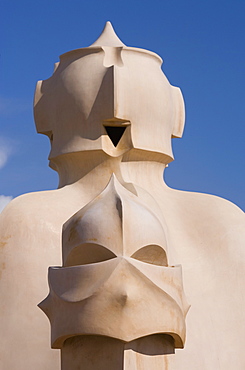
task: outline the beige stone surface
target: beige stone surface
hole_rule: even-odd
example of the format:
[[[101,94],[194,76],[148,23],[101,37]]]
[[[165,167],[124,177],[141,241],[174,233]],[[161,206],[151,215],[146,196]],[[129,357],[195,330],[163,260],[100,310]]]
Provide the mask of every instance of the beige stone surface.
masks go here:
[[[112,32],[109,23],[104,33],[91,47],[70,52],[63,55],[52,77],[46,81],[38,83],[35,100],[35,117],[38,131],[49,136],[52,143],[50,165],[60,174],[59,190],[27,194],[13,200],[0,215],[0,292],[1,296],[0,307],[1,334],[0,345],[0,368],[4,370],[60,369],[59,350],[51,349],[49,320],[37,306],[47,295],[49,291],[47,275],[48,267],[53,266],[49,272],[51,287],[62,289],[57,282],[65,279],[71,268],[76,272],[78,282],[71,295],[67,286],[68,300],[76,298],[76,308],[81,304],[80,292],[77,288],[83,281],[80,276],[93,261],[96,268],[118,263],[117,271],[128,277],[129,285],[104,279],[107,286],[114,289],[114,298],[118,291],[120,301],[125,294],[129,302],[137,296],[137,291],[127,291],[128,287],[138,282],[143,292],[143,280],[155,285],[150,294],[147,310],[151,302],[157,305],[157,297],[166,288],[164,271],[176,271],[171,266],[182,265],[181,294],[171,286],[174,301],[185,314],[187,306],[182,299],[183,289],[191,307],[186,317],[186,340],[184,349],[174,349],[175,345],[163,342],[165,353],[154,355],[140,352],[141,344],[135,344],[135,349],[123,347],[125,369],[165,369],[243,370],[245,366],[244,346],[245,314],[244,306],[245,228],[244,214],[238,207],[223,199],[210,195],[173,190],[166,186],[162,178],[166,164],[172,160],[171,137],[181,137],[184,121],[183,99],[179,89],[171,86],[161,71],[161,59],[154,53],[124,46]],[[96,237],[107,251],[100,249],[99,256],[106,259],[100,262],[88,260],[80,245],[88,245],[89,234],[83,238],[83,234],[68,243],[71,223],[80,215],[91,220],[86,212],[91,205],[96,207],[100,197],[105,196],[113,175],[116,179],[114,202],[117,193],[138,234],[125,233],[127,242],[104,243],[105,234],[98,228]],[[88,355],[93,345],[86,336],[76,337],[73,332],[73,337],[65,340],[62,350],[63,369],[69,369],[69,357],[80,363],[81,353],[71,343],[83,341]],[[146,321],[147,312],[133,320],[139,327],[139,331],[149,324],[162,326],[161,309],[152,307]],[[108,130],[117,135],[115,128],[125,129],[118,144],[114,145],[108,134]],[[146,337],[143,348],[159,348],[159,340],[155,337]],[[102,344],[110,354],[108,342],[113,342],[118,352],[122,351],[122,343],[114,336]],[[144,275],[150,274],[150,279],[138,280],[138,270]],[[100,224],[110,233],[111,228],[104,218]],[[82,221],[75,229],[78,234],[86,228]],[[114,218],[112,211],[111,217],[120,229],[120,218]],[[57,301],[65,302],[62,293],[58,292]],[[142,217],[141,221],[134,213],[137,206]],[[108,295],[108,291],[103,287],[98,295]],[[149,249],[138,252],[143,246],[158,246]],[[155,290],[161,280],[162,285],[155,295]],[[92,368],[88,363],[87,370],[98,368],[96,364]],[[131,230],[125,219],[125,230]],[[151,335],[157,330],[148,327]],[[62,251],[62,228],[64,224],[63,245]],[[57,334],[57,338],[63,337],[64,332]],[[114,369],[120,369],[115,361]],[[145,223],[145,219],[149,220],[150,227]],[[116,257],[108,258],[112,252]],[[142,326],[136,321],[142,319]],[[133,199],[131,208],[129,199]],[[62,277],[56,277],[66,271]]]
[[[61,348],[65,339],[71,336],[81,334],[88,334],[108,336],[127,342],[149,335],[157,333],[168,333],[175,339],[175,348],[182,348],[185,340],[185,317],[189,307],[186,301],[183,290],[181,266],[168,266],[165,251],[167,244],[166,238],[161,224],[154,214],[137,197],[122,186],[113,175],[104,191],[91,202],[67,221],[63,228],[63,268],[50,268],[49,273],[50,296],[39,305],[47,314],[51,322],[52,334],[52,344],[54,348]]]
[[[166,335],[155,335],[142,338],[128,343],[124,343],[116,339],[100,336],[83,336],[72,338],[66,340],[62,349],[62,370],[71,368],[71,362],[77,370],[90,370],[95,369],[106,370],[110,369],[123,370],[129,369],[134,370],[146,370],[159,368],[162,370],[168,369],[169,359],[170,355],[173,356],[173,341],[171,337]]]
[[[156,54],[146,50],[122,46],[100,45],[104,37],[97,39],[96,46],[74,50],[60,56],[60,62],[53,75],[47,80],[38,82],[35,97],[35,119],[38,132],[52,136],[52,148],[50,154],[50,161],[56,165],[56,158],[63,154],[85,151],[101,151],[111,157],[117,157],[124,154],[130,156],[130,160],[143,159],[147,152],[148,161],[155,158],[164,163],[170,162],[173,158],[170,136],[181,136],[184,123],[184,104],[180,90],[176,87],[171,86],[161,69],[162,59]],[[117,146],[111,145],[111,141],[106,132],[106,126],[125,127],[125,132]],[[107,25],[106,30],[111,27]]]

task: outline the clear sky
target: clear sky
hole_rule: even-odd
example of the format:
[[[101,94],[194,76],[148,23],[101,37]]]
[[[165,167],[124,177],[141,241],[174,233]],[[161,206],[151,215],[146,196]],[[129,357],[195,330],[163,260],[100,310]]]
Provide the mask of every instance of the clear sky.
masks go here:
[[[119,37],[126,45],[148,49],[157,53],[164,59],[163,70],[171,84],[181,88],[186,104],[186,128],[182,139],[174,139],[174,147],[175,161],[171,163],[166,171],[165,180],[169,186],[177,189],[204,192],[220,196],[230,200],[245,210],[245,160],[245,0],[239,0],[146,0],[142,1],[136,0],[96,0],[58,0],[2,0],[0,15],[0,141],[0,208],[12,198],[27,192],[57,188],[57,174],[48,167],[49,142],[47,137],[36,134],[32,110],[34,89],[37,81],[50,77],[60,54],[73,49],[87,46],[94,42],[101,32],[107,19],[111,21]]]

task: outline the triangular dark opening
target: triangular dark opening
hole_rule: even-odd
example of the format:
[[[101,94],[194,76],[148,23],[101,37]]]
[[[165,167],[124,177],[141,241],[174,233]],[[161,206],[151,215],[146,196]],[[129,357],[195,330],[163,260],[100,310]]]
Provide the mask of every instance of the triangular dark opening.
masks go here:
[[[106,131],[112,142],[115,147],[116,147],[120,140],[126,128],[127,127],[119,127],[109,126],[105,126]]]

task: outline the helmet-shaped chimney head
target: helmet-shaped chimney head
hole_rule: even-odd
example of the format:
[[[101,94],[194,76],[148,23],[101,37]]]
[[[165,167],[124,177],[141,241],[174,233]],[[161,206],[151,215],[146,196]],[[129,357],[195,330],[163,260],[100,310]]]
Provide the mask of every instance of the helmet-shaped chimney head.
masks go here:
[[[117,157],[129,152],[133,156],[141,153],[140,158],[144,158],[144,152],[157,153],[163,162],[168,163],[173,159],[171,144],[171,137],[181,137],[184,124],[184,105],[182,95],[178,88],[171,86],[161,69],[162,59],[156,54],[147,50],[129,47],[125,46],[117,36],[108,21],[99,38],[89,47],[71,51],[61,55],[60,62],[56,67],[54,73],[49,79],[38,82],[35,95],[34,110],[37,131],[53,138],[50,158],[54,158],[63,154],[75,152],[101,150],[110,156]]]

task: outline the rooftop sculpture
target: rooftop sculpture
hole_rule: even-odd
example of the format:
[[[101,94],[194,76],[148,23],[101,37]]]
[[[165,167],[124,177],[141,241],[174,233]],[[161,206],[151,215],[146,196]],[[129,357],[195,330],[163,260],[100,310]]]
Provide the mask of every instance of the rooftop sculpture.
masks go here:
[[[60,181],[58,190],[23,195],[12,201],[0,216],[1,264],[5,266],[1,278],[1,330],[0,363],[2,369],[79,369],[83,370],[108,369],[124,370],[175,369],[244,369],[245,361],[242,351],[244,345],[243,272],[245,263],[244,248],[244,214],[239,208],[227,201],[210,195],[185,192],[169,189],[162,178],[165,166],[173,160],[170,138],[182,136],[184,125],[184,105],[180,88],[171,86],[161,69],[162,59],[151,51],[124,46],[108,21],[101,35],[91,46],[62,54],[52,76],[48,80],[38,82],[35,95],[34,110],[37,131],[48,136],[51,142],[50,166],[59,173]],[[59,362],[59,350],[61,350],[61,366]],[[15,356],[9,355],[14,347]]]

